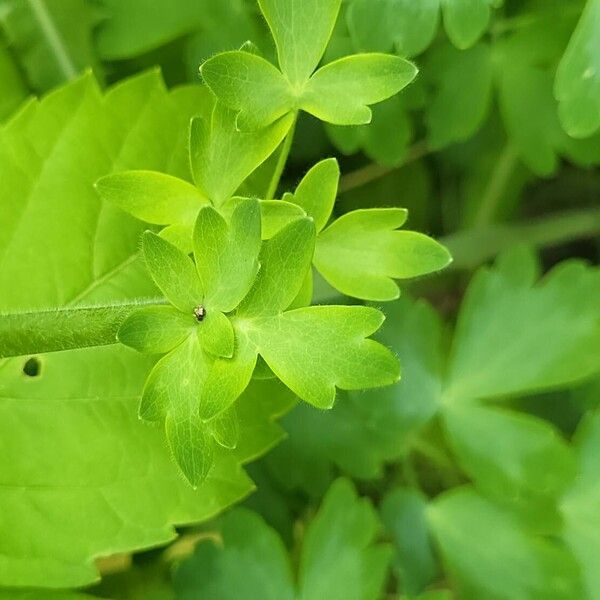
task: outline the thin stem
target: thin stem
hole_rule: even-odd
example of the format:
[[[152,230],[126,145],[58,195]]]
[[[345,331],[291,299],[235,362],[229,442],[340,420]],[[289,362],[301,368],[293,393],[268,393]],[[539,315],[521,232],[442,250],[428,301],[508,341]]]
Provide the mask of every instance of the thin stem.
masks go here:
[[[266,199],[274,199],[292,147],[297,119],[297,115],[296,114],[284,141],[280,151],[277,163],[266,194]]]
[[[537,247],[554,246],[578,239],[600,235],[600,208],[569,211],[527,222],[494,225],[476,229],[461,231],[439,240],[452,252],[454,260],[451,266],[458,269],[472,269],[497,255],[501,251],[517,243],[524,242]]]
[[[500,156],[484,194],[482,198],[473,222],[474,228],[481,228],[490,224],[496,215],[504,192],[508,184],[510,178],[518,162],[518,155],[516,150],[512,144],[508,143],[505,147]]]
[[[360,187],[387,175],[427,155],[430,151],[427,146],[424,140],[414,144],[408,151],[406,156],[401,163],[393,167],[388,167],[373,163],[367,165],[343,176],[340,181],[339,192],[343,193],[356,188]]]

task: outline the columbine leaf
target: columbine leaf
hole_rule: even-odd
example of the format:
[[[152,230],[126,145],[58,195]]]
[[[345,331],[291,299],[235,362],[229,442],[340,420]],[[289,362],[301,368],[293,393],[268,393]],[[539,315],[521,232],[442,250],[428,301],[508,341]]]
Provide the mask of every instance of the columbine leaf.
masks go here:
[[[210,421],[209,428],[216,442],[223,447],[232,450],[236,448],[239,441],[240,433],[240,426],[239,421],[235,407],[225,411],[215,418]]]
[[[346,57],[328,64],[315,73],[308,83],[300,101],[303,109],[324,121],[339,125],[358,125],[370,122],[372,113],[368,105],[380,102],[397,93],[412,81],[418,72],[415,66],[403,59],[390,55],[372,53]]]
[[[315,266],[328,282],[347,295],[372,300],[390,300],[399,297],[399,290],[392,278],[404,279],[426,274],[442,269],[452,261],[448,251],[436,241],[420,233],[394,230],[404,224],[408,213],[403,209],[390,208],[386,209],[364,209],[348,213],[337,220],[319,235],[314,258]]]
[[[419,54],[428,47],[433,40],[438,27],[439,19],[439,0],[422,0],[415,2],[411,0],[354,0],[350,6],[347,15],[348,26],[355,46],[360,51],[390,51],[395,46],[401,56],[414,56]]]
[[[193,395],[194,389],[188,388],[182,392],[180,402],[168,412],[165,422],[165,428],[169,446],[178,465],[191,485],[195,488],[207,478],[214,465],[214,442],[211,432],[198,417],[196,396]],[[195,365],[187,362],[186,369],[193,369]]]
[[[213,419],[231,406],[248,386],[252,377],[257,358],[257,351],[249,341],[245,332],[234,326],[235,338],[234,355],[230,358],[217,358],[212,365],[204,382],[199,400],[201,418],[206,421]]]
[[[304,84],[316,68],[322,57],[333,30],[341,4],[341,0],[259,0],[259,5],[268,23],[277,47],[280,69],[294,86]]]
[[[260,204],[261,210],[261,219],[262,239],[267,240],[273,237],[287,225],[292,221],[306,216],[305,211],[295,203],[284,200],[261,200]],[[286,194],[284,197],[291,197]]]
[[[228,513],[222,520],[220,530],[224,545],[217,547],[211,542],[202,542],[198,544],[192,557],[182,563],[175,573],[174,581],[177,600],[193,600],[199,597],[207,597],[213,600],[232,600],[237,597],[243,597],[247,600],[294,600],[295,596],[290,560],[282,540],[258,515],[246,509],[238,508]]]
[[[442,384],[442,323],[437,313],[430,305],[404,297],[396,302],[386,305],[386,322],[375,337],[399,356],[403,375],[401,381],[387,388],[342,394],[331,411],[319,412],[302,403],[282,419],[282,424],[289,436],[265,458],[278,483],[286,489],[295,490],[300,489],[314,497],[321,495],[333,479],[337,469],[355,478],[372,479],[383,476],[385,462],[398,460],[407,452],[413,439],[424,425],[439,409]]]
[[[258,201],[247,199],[237,204],[230,218],[229,225],[215,209],[209,206],[203,208],[198,215],[194,231],[194,247],[197,271],[204,291],[204,299],[206,306],[226,313],[232,311],[246,295],[251,287],[259,270],[258,258],[261,247],[261,224],[260,207]]]
[[[597,357],[600,352],[600,324],[596,300],[600,293],[600,271],[577,261],[566,262],[557,267],[539,282],[536,282],[535,258],[528,251],[521,249],[505,255],[495,270],[483,269],[476,275],[469,288],[459,318],[452,351],[445,394],[447,398],[460,401],[476,398],[487,398],[534,391],[573,383],[597,371]]]
[[[488,407],[469,404],[444,406],[444,422],[452,446],[462,467],[477,483],[480,489],[497,496],[517,497],[521,494],[531,494],[533,498],[537,496],[556,497],[564,491],[575,475],[575,465],[571,450],[553,427],[544,420],[524,414]],[[482,438],[486,440],[485,446],[481,442]]]
[[[191,335],[184,342],[158,361],[152,370],[145,384],[140,407],[140,415],[144,420],[155,421],[163,420],[171,410],[178,410],[182,406],[186,407],[191,398],[198,404],[202,387],[210,368],[210,360],[202,350],[195,336]]]
[[[427,109],[426,120],[429,132],[428,143],[434,149],[442,148],[454,142],[464,141],[473,135],[482,124],[489,111],[492,98],[493,70],[492,53],[489,45],[481,43],[468,50],[457,51],[448,44],[435,48],[430,55],[426,75],[432,79],[437,92]]]
[[[234,348],[234,331],[230,320],[221,312],[217,310],[209,310],[202,322],[202,326],[197,328],[198,336],[201,344],[206,351],[216,356],[230,358],[233,356]]]
[[[191,227],[201,206],[208,202],[196,187],[181,179],[166,174],[149,171],[128,171],[104,176],[96,182],[95,187],[103,201],[109,202],[139,219],[148,223],[160,225],[169,225],[175,223],[187,224]]]
[[[458,49],[466,49],[476,42],[485,30],[489,22],[492,7],[496,0],[441,0],[443,9],[444,25],[449,38]]]
[[[378,518],[369,501],[358,497],[352,483],[341,478],[331,486],[314,520],[307,529],[300,559],[299,576],[299,600],[315,600],[323,598],[338,600],[356,597],[366,600],[375,600],[381,596],[391,555],[390,546],[374,543],[379,527]]]
[[[409,488],[397,488],[386,495],[382,502],[380,510],[382,520],[388,532],[392,535],[396,552],[395,561],[395,566],[402,590],[412,597],[422,592],[427,585],[433,582],[439,570],[432,543],[426,518],[427,498],[422,492]]]
[[[293,109],[295,102],[290,84],[273,65],[261,57],[243,51],[233,51],[219,54],[208,60],[201,66],[201,76],[222,103],[238,113],[236,122],[239,129],[244,130],[261,129],[271,124]]]
[[[600,488],[598,484],[600,473],[600,414],[597,410],[588,414],[580,425],[574,438],[578,465],[578,476],[572,487],[565,495],[561,503],[561,512],[564,519],[563,537],[580,563],[584,582],[586,586],[587,597],[597,600],[600,587],[599,553],[600,545]]]
[[[331,408],[334,404],[336,387],[348,390],[389,385],[399,380],[399,366],[396,357],[386,348],[373,340],[365,339],[379,328],[384,318],[380,312],[372,308],[355,306],[316,306],[291,311],[271,317],[252,319],[248,324],[248,335],[273,372],[302,399],[320,408]]]
[[[242,597],[249,600],[319,600],[324,598],[335,600],[354,598],[365,600],[375,600],[381,597],[391,553],[389,546],[374,543],[379,527],[376,514],[368,500],[358,498],[350,482],[340,479],[329,490],[316,517],[308,526],[301,553],[297,589],[294,583],[291,558],[278,535],[259,517],[246,509],[237,509],[229,513],[222,519],[220,528],[223,544],[216,545],[211,541],[204,541],[198,544],[193,556],[183,562],[175,574],[175,589],[177,600],[189,600],[200,597],[209,597],[213,600],[226,600]]]
[[[259,258],[261,267],[253,287],[240,305],[238,312],[243,318],[275,314],[286,309],[292,302],[300,290],[310,266],[314,250],[315,236],[315,229],[312,220],[305,217],[289,224],[285,227],[275,236],[263,244]]]
[[[560,103],[559,110],[561,121],[569,135],[576,137],[586,137],[595,133],[600,126],[600,61],[598,49],[600,45],[600,0],[589,0],[558,68],[555,85],[555,94]]]
[[[194,308],[201,304],[203,297],[203,291],[192,260],[175,246],[148,230],[143,236],[143,250],[145,261],[154,281],[169,301],[181,311],[185,313],[193,314]]]
[[[171,350],[189,336],[196,324],[193,314],[185,315],[171,306],[155,306],[138,309],[120,325],[118,332],[118,341],[142,353],[149,353],[162,354]]]
[[[337,195],[340,173],[339,166],[336,159],[327,159],[318,163],[309,170],[299,184],[290,200],[300,206],[308,216],[313,219],[317,233],[323,229],[330,218]]]
[[[230,198],[251,173],[255,171],[276,149],[290,129],[293,117],[289,115],[267,127],[255,132],[241,132],[236,129],[236,113],[217,103],[208,122],[200,117],[192,121],[190,137],[190,159],[195,182],[213,202],[218,207]]]
[[[494,597],[500,589],[504,598],[545,598],[554,600],[583,597],[579,582],[578,567],[572,556],[560,546],[529,532],[512,514],[497,506],[465,487],[444,494],[436,499],[427,512],[433,533],[440,547],[443,559],[449,571],[458,584],[461,597],[471,598]],[[473,553],[472,548],[477,548],[479,552]]]

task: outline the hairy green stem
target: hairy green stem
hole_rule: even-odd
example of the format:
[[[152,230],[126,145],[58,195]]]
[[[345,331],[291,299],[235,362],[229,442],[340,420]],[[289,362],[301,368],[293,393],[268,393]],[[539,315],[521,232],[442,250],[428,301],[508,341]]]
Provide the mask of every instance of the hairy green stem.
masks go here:
[[[365,185],[389,174],[427,155],[429,152],[425,141],[420,141],[413,145],[402,162],[394,167],[383,166],[376,163],[372,163],[345,175],[340,178],[339,192],[343,193]]]
[[[135,310],[142,306],[164,304],[161,300],[144,300],[94,306],[52,309],[28,312],[0,313],[0,358],[68,350],[87,347],[108,345],[117,343],[117,331],[123,321]]]
[[[439,240],[451,251],[454,261],[450,267],[460,269],[472,269],[497,255],[501,251],[517,243],[527,243],[537,247],[555,246],[573,240],[600,235],[600,209],[586,209],[575,211],[569,211],[527,222],[519,223],[491,225],[477,229],[461,231]]]
[[[287,134],[280,151],[276,166],[267,191],[266,199],[274,199],[276,195],[279,185],[282,176],[291,150],[294,137],[297,119],[297,115],[296,115]]]

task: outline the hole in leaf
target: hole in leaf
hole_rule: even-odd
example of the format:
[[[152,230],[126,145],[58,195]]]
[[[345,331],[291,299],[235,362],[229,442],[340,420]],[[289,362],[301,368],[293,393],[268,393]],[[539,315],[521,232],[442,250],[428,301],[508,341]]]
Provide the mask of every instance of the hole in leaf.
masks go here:
[[[28,359],[25,363],[23,367],[23,372],[26,376],[31,377],[35,377],[39,376],[41,369],[41,362],[37,357],[33,357]]]

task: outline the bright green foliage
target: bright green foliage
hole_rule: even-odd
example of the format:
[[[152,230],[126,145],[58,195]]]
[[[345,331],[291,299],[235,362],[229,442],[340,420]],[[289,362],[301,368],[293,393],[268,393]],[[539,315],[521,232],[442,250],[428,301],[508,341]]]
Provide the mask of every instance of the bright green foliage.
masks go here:
[[[352,0],[347,15],[348,26],[355,46],[362,51],[387,51],[396,49],[401,56],[414,56],[419,54],[430,45],[438,28],[440,7],[442,9],[445,28],[448,36],[454,45],[460,49],[469,48],[479,39],[488,26],[491,14],[491,8],[498,3],[494,0],[421,0],[417,2],[410,0]]]
[[[486,598],[537,598],[560,599],[583,598],[578,581],[577,565],[571,556],[557,543],[543,539],[527,530],[511,513],[496,506],[466,486],[447,493],[436,499],[428,509],[427,514],[447,568],[457,583],[462,597],[467,599]]]
[[[315,266],[328,281],[343,293],[370,300],[391,300],[399,297],[399,289],[392,278],[405,279],[441,270],[451,262],[450,254],[443,246],[425,235],[408,231],[395,231],[406,221],[407,213],[404,209],[367,209],[351,212],[339,218],[320,235],[315,255]]]
[[[383,101],[401,90],[415,78],[417,70],[411,63],[394,56],[375,53],[345,57],[316,70],[332,32],[340,6],[340,0],[263,0],[260,4],[275,40],[281,71],[260,56],[242,51],[222,53],[206,61],[201,68],[202,77],[221,102],[236,112],[238,129],[257,129],[267,126],[286,114],[304,110],[325,121],[341,125],[357,125],[371,122],[371,112],[368,105]]]
[[[93,558],[163,544],[175,537],[174,526],[204,520],[249,493],[253,486],[239,465],[259,455],[281,438],[282,431],[271,421],[290,406],[289,394],[277,387],[251,386],[236,408],[245,424],[235,451],[219,455],[208,479],[195,491],[177,474],[160,431],[139,421],[137,413],[142,387],[152,362],[120,346],[37,355],[34,361],[39,373],[34,377],[24,376],[25,359],[3,360],[0,365],[1,456],[0,501],[0,585],[64,587],[85,585],[98,578]],[[0,193],[0,288],[0,310],[4,313],[122,302],[158,293],[138,258],[140,223],[100,201],[93,189],[94,181],[114,169],[152,169],[185,178],[188,172],[185,144],[187,124],[197,105],[197,88],[184,88],[168,94],[157,73],[138,76],[101,95],[91,77],[83,78],[34,103],[0,132],[0,177],[4,183]],[[155,343],[142,329],[137,338],[139,344]],[[7,597],[16,598],[19,592],[9,591]],[[36,590],[31,597],[44,597]]]
[[[165,421],[167,438],[179,466],[192,485],[197,485],[207,477],[214,460],[213,438],[219,445],[230,446],[214,433],[214,420],[232,405],[248,385],[259,353],[280,379],[304,400],[321,408],[331,408],[335,398],[335,388],[351,389],[392,384],[399,378],[398,360],[384,346],[366,338],[379,328],[384,317],[377,310],[364,307],[312,307],[285,312],[301,289],[313,257],[315,232],[313,223],[306,217],[289,223],[267,242],[261,243],[261,222],[259,201],[246,199],[237,203],[228,222],[211,206],[203,207],[198,214],[194,231],[195,264],[187,255],[156,234],[147,231],[143,237],[143,253],[152,278],[167,299],[180,312],[143,309],[126,319],[118,334],[120,341],[141,351],[169,353],[158,362],[149,377],[143,393],[140,414],[144,419]],[[323,355],[315,361],[315,352]]]
[[[192,124],[190,142],[190,158],[195,182],[198,186],[215,205],[219,206],[231,197],[247,177],[273,153],[290,129],[292,118],[287,116],[260,132],[238,132],[235,127],[235,114],[220,104],[216,104],[209,123],[201,119],[195,119]]]
[[[326,413],[318,413],[301,404],[281,420],[289,436],[265,458],[271,471],[281,485],[287,489],[299,488],[313,495],[321,494],[333,479],[334,465],[351,475],[363,479],[373,479],[382,475],[385,463],[405,455],[414,434],[438,411],[442,381],[441,323],[435,311],[425,303],[416,303],[406,297],[386,306],[387,319],[378,337],[381,342],[392,349],[400,359],[403,374],[401,382],[380,390],[345,394],[337,402],[333,409]]]
[[[217,547],[211,542],[203,542],[197,548],[193,556],[181,565],[175,574],[176,599],[180,600],[207,597],[217,600],[231,600],[242,596],[250,600],[319,600],[323,598],[334,600],[376,600],[381,597],[390,556],[390,547],[373,542],[378,529],[377,517],[369,501],[358,498],[351,484],[345,480],[338,480],[328,492],[319,511],[308,527],[304,538],[297,575],[294,575],[290,558],[280,538],[262,519],[248,510],[236,509],[221,520],[222,547]]]
[[[563,125],[568,133],[575,137],[587,137],[596,132],[600,125],[600,0],[588,0],[580,21],[558,68],[555,86],[555,94],[560,103],[559,114]]]
[[[44,91],[62,82],[74,79],[87,67],[96,67],[96,61],[92,46],[92,29],[95,18],[92,10],[85,0],[8,0],[5,7],[0,13],[0,26],[8,41],[18,55],[30,85],[37,91]]]

